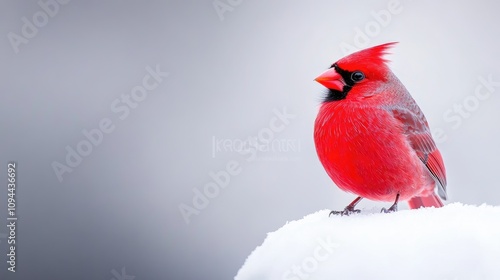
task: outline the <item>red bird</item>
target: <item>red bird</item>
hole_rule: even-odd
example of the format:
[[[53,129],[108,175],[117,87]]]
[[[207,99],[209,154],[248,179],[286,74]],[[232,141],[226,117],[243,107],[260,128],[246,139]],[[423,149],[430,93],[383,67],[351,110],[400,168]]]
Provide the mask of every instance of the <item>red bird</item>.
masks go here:
[[[379,201],[395,202],[389,209],[382,208],[382,212],[396,212],[398,200],[408,200],[410,208],[429,207],[442,207],[443,203],[435,192],[435,188],[441,198],[446,200],[446,177],[443,159],[433,139],[424,114],[404,86],[388,67],[387,62],[383,57],[394,43],[388,43],[356,52],[337,61],[325,72],[315,79],[328,89],[315,122],[314,137],[317,154],[328,175],[340,189],[359,196],[342,211],[332,211],[331,214],[347,215],[359,212],[354,206],[363,198]]]

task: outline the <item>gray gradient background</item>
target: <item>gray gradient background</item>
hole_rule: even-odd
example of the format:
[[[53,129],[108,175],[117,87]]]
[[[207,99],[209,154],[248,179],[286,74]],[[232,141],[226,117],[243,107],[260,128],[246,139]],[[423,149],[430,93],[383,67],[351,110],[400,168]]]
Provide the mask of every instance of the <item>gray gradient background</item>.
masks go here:
[[[339,46],[342,42],[353,44],[356,26],[362,28],[373,19],[369,12],[386,8],[388,1],[244,1],[220,20],[210,1],[73,1],[61,7],[58,14],[15,54],[7,38],[7,32],[20,32],[24,15],[29,18],[40,9],[36,1],[2,0],[0,6],[0,160],[0,224],[6,224],[6,165],[11,159],[18,162],[18,272],[14,275],[6,271],[6,241],[0,238],[0,279],[113,279],[112,271],[125,267],[127,274],[140,279],[231,279],[251,251],[271,232],[285,223],[321,209],[340,209],[354,197],[337,189],[326,175],[316,156],[312,138],[313,124],[323,88],[312,79],[343,55]],[[417,100],[433,128],[442,128],[448,139],[439,144],[448,172],[450,202],[500,205],[498,185],[500,87],[455,130],[443,117],[443,113],[473,94],[481,76],[500,80],[499,54],[500,44],[498,5],[496,1],[469,2],[401,1],[403,9],[368,45],[400,41],[393,51],[391,67]],[[277,138],[300,141],[300,152],[270,153],[275,159],[248,161],[238,153],[223,152],[212,158],[212,138],[244,139],[267,127],[275,109],[284,108],[296,116]],[[190,203],[195,187],[201,189],[210,180],[209,173],[223,169],[229,160],[238,160],[243,171],[186,226],[178,208],[181,203]],[[109,117],[117,127],[60,183],[51,166],[52,161],[64,162],[66,145],[74,147],[83,138],[81,130],[96,128],[100,119]],[[110,109],[111,102],[140,83],[146,72],[144,67],[158,65],[171,75],[121,122]],[[362,207],[379,207],[384,204],[364,201]],[[0,235],[7,233],[6,226],[0,226]]]

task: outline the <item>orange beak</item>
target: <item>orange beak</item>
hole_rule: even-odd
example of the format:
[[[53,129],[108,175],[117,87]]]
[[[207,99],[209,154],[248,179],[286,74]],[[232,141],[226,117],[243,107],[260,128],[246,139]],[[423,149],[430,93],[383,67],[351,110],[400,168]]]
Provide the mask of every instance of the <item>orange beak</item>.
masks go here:
[[[326,71],[316,78],[315,80],[327,88],[334,90],[341,91],[343,91],[343,87],[345,86],[345,83],[341,75],[336,72],[334,68],[331,68]]]

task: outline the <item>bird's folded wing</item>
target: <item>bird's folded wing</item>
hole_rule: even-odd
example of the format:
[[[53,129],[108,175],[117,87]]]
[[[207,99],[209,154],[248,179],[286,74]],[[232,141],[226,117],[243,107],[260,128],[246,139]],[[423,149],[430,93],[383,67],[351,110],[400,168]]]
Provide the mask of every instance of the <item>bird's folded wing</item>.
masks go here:
[[[411,110],[404,108],[391,108],[391,112],[396,119],[401,122],[405,134],[410,144],[410,145],[427,168],[434,179],[437,182],[438,192],[441,198],[446,199],[446,173],[442,157],[433,139],[427,122],[423,114],[416,104]]]

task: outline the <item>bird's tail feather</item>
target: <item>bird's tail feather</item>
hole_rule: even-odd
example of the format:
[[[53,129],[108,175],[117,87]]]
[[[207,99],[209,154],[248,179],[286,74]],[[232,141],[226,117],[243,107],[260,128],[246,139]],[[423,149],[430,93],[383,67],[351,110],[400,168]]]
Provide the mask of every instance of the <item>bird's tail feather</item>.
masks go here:
[[[435,194],[432,194],[432,195],[424,197],[414,197],[409,200],[408,201],[409,207],[412,209],[417,209],[421,207],[437,207],[435,208],[441,207],[444,205],[440,198]]]

